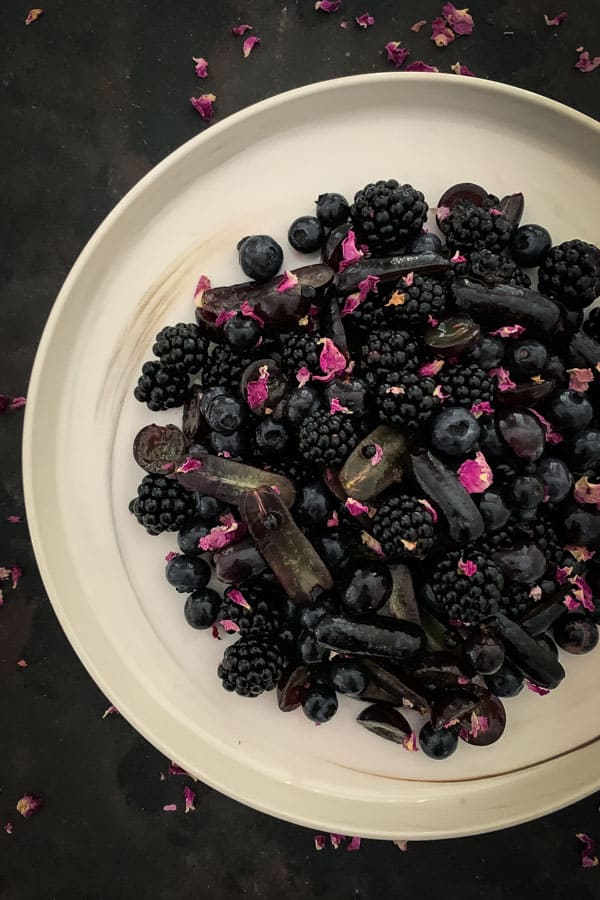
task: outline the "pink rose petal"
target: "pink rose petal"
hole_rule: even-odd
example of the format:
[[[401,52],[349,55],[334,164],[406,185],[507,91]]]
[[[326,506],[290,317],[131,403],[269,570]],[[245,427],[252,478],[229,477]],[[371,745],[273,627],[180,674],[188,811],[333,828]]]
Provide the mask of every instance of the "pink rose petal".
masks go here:
[[[312,376],[310,372],[307,367],[303,367],[296,372],[296,378],[300,387],[303,387],[306,383],[310,381]]]
[[[600,504],[600,484],[591,483],[586,476],[582,476],[575,484],[573,496],[576,502],[584,504]]]
[[[26,405],[26,397],[20,396],[12,399],[10,403],[10,409],[12,410],[21,408]]]
[[[374,17],[367,13],[357,16],[355,20],[357,25],[365,29],[375,24],[375,20]]]
[[[196,65],[195,70],[196,76],[203,79],[208,76],[208,64],[206,59],[202,57],[199,58],[193,57],[192,58]]]
[[[197,299],[200,295],[200,302],[202,296],[205,291],[211,288],[211,282],[209,278],[205,275],[201,275],[197,283],[194,293],[194,299]]]
[[[344,504],[349,513],[354,517],[369,513],[369,507],[357,500],[351,497],[349,497]]]
[[[178,809],[177,808],[176,804],[172,803],[171,804],[167,804],[163,806],[163,811],[168,812],[174,812]]]
[[[43,15],[44,11],[42,8],[34,8],[30,9],[26,16],[25,25],[29,25],[37,20],[41,16]]]
[[[422,365],[418,370],[418,374],[425,377],[431,377],[436,375],[440,372],[446,362],[442,359],[437,359],[432,362]]]
[[[197,471],[202,468],[202,461],[196,458],[188,457],[176,471],[185,474]]]
[[[481,733],[483,734],[489,730],[489,721],[487,717],[477,715],[474,710],[471,714],[470,727],[470,734],[474,739]]]
[[[171,551],[165,555],[165,561],[169,562],[170,561],[178,556],[178,553],[174,551]]]
[[[528,411],[535,416],[543,427],[545,432],[545,438],[547,443],[556,444],[563,442],[563,436],[555,430],[549,421],[541,414],[536,410],[532,408],[528,408]]]
[[[254,48],[257,44],[262,43],[260,37],[256,36],[250,36],[245,39],[242,46],[243,54],[244,58],[248,58],[250,54]]]
[[[339,272],[343,272],[349,265],[361,259],[364,255],[363,251],[356,246],[356,237],[355,232],[351,229],[343,240],[341,245],[342,251],[342,259],[339,265]]]
[[[594,557],[596,551],[592,551],[587,548],[582,546],[566,545],[564,549],[571,554],[576,561],[581,562],[588,561]]]
[[[592,60],[588,51],[582,51],[576,64],[575,63],[575,68],[585,73],[591,72],[600,67],[600,56],[596,56]]]
[[[371,292],[378,294],[378,285],[381,277],[373,275],[368,275],[365,279],[361,280],[358,285],[360,302],[364,301]]]
[[[564,585],[572,573],[573,570],[571,566],[559,567],[557,565],[555,572],[554,581],[559,585]]]
[[[375,466],[379,464],[383,458],[384,454],[384,450],[378,443],[374,442],[373,445],[375,449],[375,453],[373,455],[370,459],[371,466]]]
[[[221,619],[218,623],[228,634],[240,632],[240,626],[234,621],[230,619]]]
[[[186,814],[192,811],[195,811],[195,807],[194,803],[196,796],[195,792],[188,786],[184,786],[183,791],[185,807],[185,812]]]
[[[7,521],[12,524],[17,524],[22,522],[22,520],[21,516],[17,515],[10,515],[7,517]]]
[[[41,810],[44,803],[42,796],[25,793],[18,801],[16,805],[17,811],[25,818],[29,818]]]
[[[529,590],[529,595],[536,603],[540,600],[542,596],[542,590],[539,585],[535,585]]]
[[[410,51],[406,48],[401,46],[401,42],[393,41],[389,41],[385,46],[388,61],[393,62],[396,68],[401,68],[410,54]]]
[[[314,843],[316,851],[320,851],[324,849],[326,845],[326,839],[324,835],[320,834],[314,836]]]
[[[472,405],[470,412],[474,417],[478,418],[483,414],[490,415],[494,414],[495,410],[488,401],[481,401]]]
[[[235,604],[246,609],[251,610],[251,606],[244,596],[240,590],[236,588],[231,588],[227,593],[227,599],[231,600]]]
[[[439,399],[443,403],[451,396],[450,393],[445,391],[442,385],[437,385],[433,392],[433,396]]]
[[[452,3],[448,2],[442,8],[442,13],[450,26],[457,35],[467,35],[472,33],[474,26],[474,21],[467,8],[458,10]]]
[[[286,269],[279,283],[276,288],[276,293],[281,293],[289,291],[298,285],[298,276],[287,270]]]
[[[352,410],[345,406],[341,404],[338,398],[334,397],[330,403],[330,407],[329,411],[330,415],[341,412],[341,413],[352,414]]]
[[[338,834],[334,833],[329,834],[331,845],[337,850],[341,846],[345,838],[345,835]]]
[[[339,524],[339,516],[337,511],[333,511],[332,515],[328,518],[326,524],[328,528],[336,528]]]
[[[320,10],[327,13],[336,12],[340,9],[342,4],[342,0],[318,0],[315,4],[315,10]]]
[[[490,370],[489,375],[496,378],[498,387],[501,392],[510,391],[516,389],[516,384],[511,380],[509,372],[505,369],[500,367]]]
[[[242,36],[244,33],[253,29],[253,26],[246,24],[241,24],[232,28],[232,33],[236,36]]]
[[[109,705],[102,715],[102,719],[104,719],[110,715],[117,714],[115,715],[120,715],[119,710],[113,705]]]
[[[591,837],[585,833],[577,833],[576,837],[583,845],[581,856],[581,868],[589,868],[598,866],[599,862],[598,857],[592,854],[594,847],[594,843]]]
[[[545,696],[550,693],[550,691],[531,682],[526,681],[526,685],[527,689],[536,694],[540,696]]]
[[[490,336],[495,336],[503,338],[516,338],[525,333],[526,329],[522,325],[514,324],[516,325],[503,326],[495,330],[490,332]]]
[[[469,493],[482,493],[493,484],[493,473],[483,453],[478,451],[475,456],[475,460],[467,459],[462,463],[457,472],[458,480]]]
[[[568,12],[562,12],[551,18],[546,14],[544,14],[544,19],[547,26],[556,27],[560,26],[568,17]]]
[[[468,678],[464,676],[459,676],[457,679],[458,684],[463,686],[471,683],[469,678]]]
[[[407,840],[397,839],[399,840],[394,840],[392,843],[399,849],[404,852],[406,852],[408,848],[408,842]]]
[[[268,366],[264,365],[259,367],[259,376],[257,380],[249,381],[246,387],[246,396],[249,407],[253,410],[260,409],[265,403],[268,397],[268,383],[270,376]]]
[[[466,66],[461,64],[457,61],[455,64],[450,67],[451,71],[455,74],[470,77],[476,77],[475,73]]]
[[[571,595],[568,594],[563,598],[562,602],[570,612],[576,610],[580,608],[580,602]]]
[[[458,562],[457,567],[459,571],[467,577],[471,577],[477,573],[478,567],[476,563],[470,560],[465,560],[461,557]]]
[[[354,835],[346,847],[347,852],[352,852],[359,851],[361,846],[361,838]]]
[[[234,520],[231,524],[225,522],[218,526],[212,528],[209,534],[199,540],[199,548],[206,552],[217,550],[221,548],[237,541],[246,534],[246,526]]]
[[[411,31],[418,33],[421,29],[423,26],[427,24],[427,20],[423,19],[414,23],[411,27]]]
[[[13,832],[13,826],[12,822],[8,821],[3,827],[4,831],[10,836]]]
[[[172,776],[188,776],[188,772],[172,760],[167,770],[167,775]]]
[[[264,319],[256,313],[254,309],[251,306],[248,300],[244,300],[240,306],[240,311],[244,317],[248,317],[252,319],[258,323],[261,328],[264,327],[265,323]]]
[[[200,97],[191,97],[190,102],[196,110],[205,121],[211,121],[214,117],[215,114],[213,105],[216,100],[216,94],[208,93],[198,96]]]
[[[330,338],[322,338],[318,343],[323,345],[320,355],[319,361],[319,365],[321,369],[326,376],[335,376],[342,373],[346,368],[347,362],[344,355]],[[320,380],[319,376],[315,377]]]
[[[456,264],[463,263],[467,262],[467,259],[457,250],[450,260],[451,263]],[[439,207],[437,213],[437,218],[443,221],[450,213],[450,209],[445,207]],[[448,211],[442,213],[440,218],[440,210]]]
[[[428,65],[423,60],[417,60],[407,65],[404,71],[409,72],[418,72],[437,73],[440,71],[437,67]]]
[[[361,305],[362,301],[359,293],[354,293],[347,296],[345,300],[344,304],[341,310],[341,315],[346,316],[351,314]]]
[[[593,597],[593,593],[589,585],[583,576],[579,575],[575,575],[569,579],[570,583],[574,585],[575,588],[572,592],[574,596],[587,611],[594,612],[596,608]]]
[[[586,392],[593,381],[594,377],[592,370],[589,368],[574,368],[566,370],[570,373],[569,388],[570,390],[582,393]]]
[[[402,386],[391,386],[386,389],[386,393],[393,395],[405,395],[405,388]]]
[[[26,660],[24,659],[19,659],[17,662],[17,666],[20,668],[27,668],[28,664]]]
[[[438,514],[434,507],[430,503],[430,502],[425,499],[419,499],[418,502],[428,511],[431,516],[433,523],[437,523],[438,519]]]
[[[402,745],[404,749],[410,752],[417,752],[419,749],[416,732],[412,731],[410,735],[406,737],[402,740]]]
[[[441,17],[437,17],[432,22],[432,29],[431,40],[433,40],[437,47],[445,47],[451,42],[455,40],[455,35],[452,29],[448,25],[446,21]]]
[[[218,328],[223,327],[230,319],[235,318],[237,314],[234,310],[221,310],[218,315],[214,323],[215,327]]]
[[[380,542],[367,532],[363,531],[361,534],[361,540],[363,544],[374,552],[377,556],[381,558],[385,558],[385,555],[382,549]]]

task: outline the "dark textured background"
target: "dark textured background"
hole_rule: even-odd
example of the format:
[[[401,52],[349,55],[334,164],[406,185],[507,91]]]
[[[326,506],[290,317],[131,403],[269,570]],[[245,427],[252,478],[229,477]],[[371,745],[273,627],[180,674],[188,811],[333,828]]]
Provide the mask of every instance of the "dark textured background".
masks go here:
[[[12,396],[24,393],[35,350],[54,297],[81,248],[115,203],[156,163],[205,126],[187,102],[191,93],[215,92],[219,119],[266,96],[313,81],[388,68],[382,49],[388,40],[403,40],[418,57],[445,70],[458,59],[481,76],[533,89],[600,119],[600,70],[584,75],[573,69],[579,44],[600,55],[599,0],[563,0],[571,18],[559,29],[545,27],[543,14],[560,12],[542,0],[471,0],[475,32],[440,51],[429,41],[430,27],[413,35],[411,23],[438,15],[442,0],[343,0],[348,19],[369,10],[377,23],[367,31],[339,28],[340,16],[315,13],[313,0],[282,3],[275,0],[190,0],[110,3],[99,0],[48,0],[44,16],[27,28],[23,23],[28,6],[6,0],[0,4],[0,340],[0,390]],[[365,842],[360,853],[313,849],[313,833],[249,810],[199,784],[195,814],[163,813],[162,805],[181,798],[183,778],[159,779],[168,762],[118,716],[101,717],[108,704],[82,667],[57,624],[37,573],[25,525],[6,525],[6,515],[23,512],[20,466],[21,411],[5,412],[0,423],[0,565],[21,564],[26,575],[0,611],[0,824],[12,819],[15,833],[0,832],[0,897],[4,900],[104,900],[256,897],[335,898],[399,896],[562,900],[575,892],[580,900],[600,897],[600,869],[580,870],[576,830],[600,837],[597,797],[534,823],[502,833],[442,843],[412,844],[404,854],[390,843]],[[263,41],[247,62],[229,28],[239,22],[251,22]],[[42,792],[46,809],[27,821],[14,811],[23,791]],[[194,77],[192,54],[209,60],[210,78],[201,82]],[[29,668],[16,667],[22,657]]]

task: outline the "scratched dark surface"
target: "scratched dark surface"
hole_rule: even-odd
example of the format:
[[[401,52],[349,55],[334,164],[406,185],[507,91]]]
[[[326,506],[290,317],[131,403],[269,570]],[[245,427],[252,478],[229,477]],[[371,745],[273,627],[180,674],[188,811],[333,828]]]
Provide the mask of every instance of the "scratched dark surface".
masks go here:
[[[532,89],[600,119],[600,70],[584,76],[573,69],[579,44],[600,55],[599,0],[563,0],[565,7],[549,7],[544,0],[471,0],[475,33],[440,51],[431,43],[429,27],[414,35],[411,23],[436,16],[442,3],[431,0],[344,0],[343,12],[350,20],[369,9],[377,23],[367,31],[339,28],[340,16],[316,13],[312,0],[283,3],[273,0],[180,0],[176,3],[49,0],[43,17],[25,28],[27,6],[5,0],[0,6],[2,37],[0,44],[0,390],[12,396],[24,394],[36,348],[55,295],[80,250],[111,208],[152,166],[205,126],[187,102],[191,93],[215,92],[219,119],[266,96],[313,81],[388,68],[382,49],[387,40],[403,40],[418,57],[445,70],[458,59],[481,76]],[[14,822],[11,836],[0,829],[0,897],[6,900],[104,900],[257,897],[329,898],[403,896],[479,898],[600,898],[600,869],[581,870],[575,832],[584,830],[600,838],[598,799],[593,797],[543,820],[501,833],[454,841],[410,845],[404,854],[391,843],[365,841],[360,853],[313,849],[313,833],[250,810],[198,784],[196,813],[164,813],[162,805],[180,799],[185,778],[159,779],[168,762],[118,716],[101,717],[108,704],[80,664],[57,623],[38,576],[25,525],[6,524],[7,515],[24,513],[20,469],[21,410],[3,413],[0,423],[0,565],[20,564],[26,573],[16,591],[8,589],[0,620],[0,823]],[[229,29],[238,22],[251,22],[264,42],[246,62]],[[14,809],[24,791],[44,794],[44,811],[26,821]],[[208,58],[211,77],[202,83],[194,77],[191,55]],[[559,29],[547,28],[542,15],[568,10],[571,18]]]

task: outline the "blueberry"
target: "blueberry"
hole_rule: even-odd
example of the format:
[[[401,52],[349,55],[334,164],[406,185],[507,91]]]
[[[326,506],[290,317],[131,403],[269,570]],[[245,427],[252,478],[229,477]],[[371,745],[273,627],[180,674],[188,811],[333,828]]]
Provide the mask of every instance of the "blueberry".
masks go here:
[[[211,577],[211,567],[206,561],[200,558],[183,555],[175,555],[167,564],[165,571],[167,580],[179,593],[188,593],[206,587]]]
[[[579,472],[588,471],[592,471],[596,472],[600,471],[600,429],[596,428],[586,429],[575,436],[570,444],[570,461],[575,471]]]
[[[288,238],[289,242],[293,248],[302,253],[312,253],[320,249],[324,241],[324,231],[322,223],[318,218],[310,216],[304,216],[296,219],[291,225],[288,232]]]
[[[593,408],[589,400],[580,392],[565,389],[554,393],[549,400],[548,409],[548,417],[561,433],[578,432],[587,427],[593,419]]]
[[[203,416],[206,416],[206,413],[210,405],[215,398],[228,394],[228,390],[226,386],[216,386],[203,391],[200,400],[200,410]]]
[[[392,578],[390,570],[385,564],[378,562],[373,562],[355,565],[349,574],[348,573],[341,597],[342,604],[348,612],[357,615],[365,614],[380,609],[389,597],[392,589]]]
[[[185,619],[191,627],[198,629],[205,629],[211,627],[215,622],[217,618],[222,600],[220,596],[212,589],[204,588],[193,592],[186,600],[184,607],[184,611]]]
[[[305,714],[310,720],[321,724],[330,720],[336,714],[338,707],[338,701],[335,691],[330,687],[326,685],[316,685],[307,692],[303,701],[302,707]]]
[[[509,494],[512,501],[518,508],[528,510],[536,509],[543,501],[544,497],[544,487],[542,482],[538,477],[531,475],[517,475],[511,482],[509,486]]]
[[[504,357],[505,349],[505,345],[501,338],[486,336],[481,338],[480,344],[473,352],[473,358],[477,360],[481,369],[487,372],[492,369],[500,366]]]
[[[182,553],[190,557],[200,556],[204,552],[199,546],[200,539],[206,537],[211,529],[211,525],[201,519],[192,519],[185,523],[183,527],[179,532],[177,536],[177,543]]]
[[[320,404],[320,394],[316,388],[308,384],[298,388],[290,394],[285,402],[284,415],[287,421],[293,426],[299,426],[307,416],[316,411]]]
[[[464,456],[472,450],[480,438],[480,426],[476,418],[466,410],[459,407],[453,407],[442,411],[436,416],[433,422],[431,437],[431,441],[434,448],[451,456]]]
[[[474,631],[467,639],[462,648],[466,659],[470,662],[476,673],[482,675],[490,675],[498,672],[504,661],[504,647],[500,640],[493,635]]]
[[[493,674],[485,677],[485,681],[488,688],[498,697],[513,697],[520,693],[524,686],[524,682],[523,677],[519,670],[506,660],[499,670]]]
[[[226,435],[231,435],[239,429],[244,419],[244,409],[240,401],[234,397],[225,394],[216,397],[207,407],[205,415],[206,421],[210,429]]]
[[[480,435],[479,444],[481,449],[488,460],[496,461],[505,457],[505,447],[496,428],[494,417],[490,416],[482,416],[478,421],[480,428]]]
[[[314,538],[313,542],[317,551],[329,569],[337,569],[345,565],[349,560],[353,547],[349,544],[347,535],[342,535],[338,530],[333,528],[327,530]]]
[[[430,722],[427,722],[422,728],[419,735],[419,744],[422,751],[429,757],[436,760],[443,760],[448,758],[456,751],[458,744],[458,736],[455,729],[451,728],[443,728],[438,731],[434,731]]]
[[[328,654],[328,650],[320,645],[309,631],[305,630],[299,636],[296,646],[298,655],[301,661],[306,664],[315,664],[323,661]]]
[[[255,432],[255,442],[258,450],[268,456],[272,457],[279,456],[286,448],[290,439],[290,435],[286,427],[283,423],[274,421],[269,417],[265,417],[258,425]]]
[[[537,340],[520,340],[511,345],[509,358],[511,366],[520,374],[526,376],[533,376],[539,374],[546,366],[548,362],[548,352],[545,346]]]
[[[431,253],[440,254],[443,250],[442,242],[438,236],[430,232],[423,232],[410,243],[406,249],[406,254],[414,254]]]
[[[215,520],[220,513],[225,509],[225,505],[217,498],[197,492],[193,495],[196,506],[196,513],[198,518],[210,521]]]
[[[510,518],[511,512],[502,499],[501,495],[491,490],[487,490],[481,495],[481,499],[479,503],[479,509],[488,531],[493,532],[498,530],[504,526]]]
[[[332,228],[342,224],[347,221],[350,215],[350,207],[345,197],[338,193],[327,193],[319,195],[316,204],[316,213],[318,218],[326,228]]]
[[[227,455],[227,458],[240,459],[246,446],[245,435],[244,431],[240,429],[231,434],[223,434],[215,431],[211,432],[210,439],[212,448],[217,455]]]
[[[315,606],[302,608],[300,615],[300,622],[305,629],[314,630],[321,619],[326,615],[331,615],[337,613],[339,609],[339,605],[335,599],[330,595],[324,595]]]
[[[510,239],[510,250],[513,258],[517,265],[528,268],[537,267],[542,263],[552,246],[552,240],[548,231],[542,226],[534,224],[525,224],[514,230]]]
[[[347,659],[340,657],[335,657],[329,664],[329,677],[335,690],[341,693],[354,696],[358,695],[367,687],[368,679],[364,670],[358,662],[352,659]]]
[[[334,497],[322,481],[315,480],[303,485],[299,491],[294,509],[295,515],[301,524],[308,527],[323,524],[333,511]]]
[[[597,626],[588,615],[581,613],[570,613],[565,615],[555,623],[553,631],[555,640],[561,648],[567,652],[579,655],[587,653],[594,649],[598,643],[599,638]]]
[[[246,350],[255,347],[261,335],[261,328],[256,320],[248,316],[238,316],[228,320],[223,329],[223,333],[226,340],[235,350],[240,351]]]
[[[541,480],[546,489],[548,497],[548,501],[552,503],[559,503],[567,497],[571,489],[573,482],[573,477],[568,467],[562,460],[551,457],[544,457],[537,463],[536,473]],[[598,454],[597,458],[600,464],[600,444],[599,442],[596,452]]]
[[[283,262],[283,251],[281,247],[272,237],[265,235],[255,235],[242,240],[238,245],[240,265],[245,274],[250,278],[260,282],[266,281],[274,277],[279,271]]]

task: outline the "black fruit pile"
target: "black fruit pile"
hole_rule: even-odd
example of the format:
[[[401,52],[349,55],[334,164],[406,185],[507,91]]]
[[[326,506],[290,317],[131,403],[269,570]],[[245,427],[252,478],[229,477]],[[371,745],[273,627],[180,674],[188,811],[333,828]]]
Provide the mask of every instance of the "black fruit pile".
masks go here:
[[[301,709],[318,724],[333,718],[341,693],[365,702],[356,720],[372,733],[439,760],[452,755],[461,740],[481,747],[500,739],[507,719],[502,701],[527,687],[539,694],[557,688],[564,676],[558,650],[582,655],[597,646],[600,615],[600,312],[589,307],[600,294],[600,249],[580,238],[555,245],[543,225],[520,224],[524,206],[521,193],[498,198],[476,184],[453,185],[434,210],[440,237],[426,228],[427,202],[411,185],[389,180],[366,185],[350,202],[335,192],[319,196],[314,215],[301,216],[290,225],[289,241],[297,251],[321,255],[299,269],[282,272],[284,250],[268,235],[248,236],[238,243],[240,263],[250,282],[213,289],[202,279],[195,299],[196,321],[162,329],[133,393],[154,412],[184,407],[180,424],[150,424],[135,437],[134,457],[146,472],[129,509],[151,535],[176,531],[179,551],[167,554],[166,578],[186,598],[183,611],[190,626],[232,636],[217,672],[226,690],[251,698],[276,688],[281,711]]]

